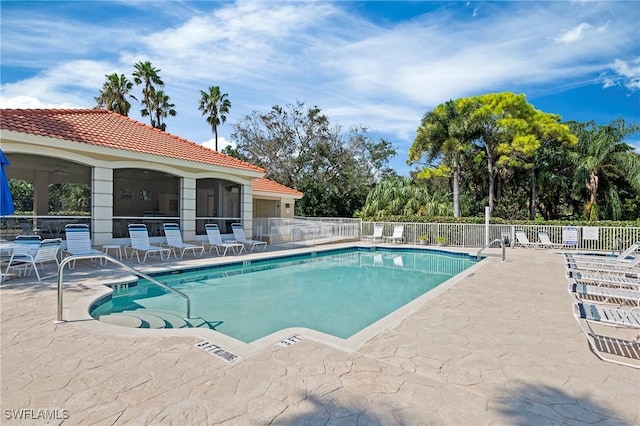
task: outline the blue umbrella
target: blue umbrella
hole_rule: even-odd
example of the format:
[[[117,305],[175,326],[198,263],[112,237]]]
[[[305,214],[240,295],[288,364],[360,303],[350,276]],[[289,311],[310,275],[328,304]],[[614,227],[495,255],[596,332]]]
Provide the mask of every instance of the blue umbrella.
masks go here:
[[[5,167],[10,164],[6,157],[0,148],[0,166],[1,171],[0,180],[0,216],[11,215],[15,210],[9,186],[7,177],[5,171]]]

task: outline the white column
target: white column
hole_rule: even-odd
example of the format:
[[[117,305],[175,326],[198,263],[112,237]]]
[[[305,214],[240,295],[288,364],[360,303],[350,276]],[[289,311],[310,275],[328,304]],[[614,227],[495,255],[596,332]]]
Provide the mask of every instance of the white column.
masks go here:
[[[179,206],[181,221],[180,225],[184,241],[191,241],[195,239],[196,233],[196,180],[192,178],[181,178],[180,195]]]
[[[93,245],[103,245],[112,243],[113,235],[113,227],[112,223],[113,215],[113,169],[109,168],[95,167],[92,170],[91,194],[92,196],[91,205]]]
[[[252,238],[253,234],[253,196],[251,182],[242,186],[241,209],[241,216],[245,232],[248,238]]]
[[[49,178],[48,173],[40,170],[35,172],[34,192],[34,215],[48,215],[49,207]]]

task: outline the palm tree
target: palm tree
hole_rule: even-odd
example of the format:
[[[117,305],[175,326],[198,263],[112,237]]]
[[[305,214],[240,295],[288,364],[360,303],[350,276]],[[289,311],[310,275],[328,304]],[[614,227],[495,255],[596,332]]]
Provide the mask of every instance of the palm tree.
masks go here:
[[[437,162],[437,168],[426,168],[417,176],[424,178],[432,176],[451,175],[453,180],[453,209],[454,217],[460,217],[460,182],[462,166],[465,154],[469,149],[471,141],[477,136],[469,117],[474,105],[470,104],[463,105],[458,102],[451,100],[438,106],[424,116],[416,138],[409,151],[410,161],[416,162],[426,153],[428,166]]]
[[[156,87],[160,88],[164,86],[164,83],[158,75],[161,70],[154,67],[149,60],[145,62],[140,61],[133,65],[135,69],[132,75],[136,85],[144,84],[142,91],[143,98],[141,102],[145,108],[141,109],[141,114],[143,117],[150,116],[151,124],[153,127],[157,127],[154,123],[154,118],[155,114],[154,107],[155,106],[154,101]]]
[[[166,130],[166,125],[163,121],[168,115],[172,116],[176,116],[177,113],[174,108],[175,104],[169,102],[170,98],[162,91],[153,91],[153,97],[149,100],[153,106],[154,116],[155,114],[155,120],[152,116],[152,126],[158,128],[162,130]]]
[[[218,126],[225,122],[231,106],[231,103],[228,99],[228,94],[222,94],[219,86],[210,86],[207,92],[201,90],[201,98],[199,106],[199,110],[202,111],[202,115],[206,117],[206,122],[210,125],[215,136],[215,150],[218,151]]]
[[[451,211],[450,202],[445,199],[446,194],[430,194],[426,187],[418,184],[406,177],[393,176],[385,178],[370,191],[361,210],[356,213],[357,217],[378,219],[385,216],[400,215],[445,216]]]
[[[107,80],[104,84],[99,96],[95,98],[97,104],[97,108],[103,108],[120,114],[127,117],[131,107],[131,103],[126,99],[129,97],[137,100],[134,96],[129,93],[133,86],[133,84],[122,74],[113,73],[105,76]]]
[[[591,221],[598,220],[603,212],[601,207],[608,207],[608,216],[614,220],[619,219],[621,203],[616,185],[609,181],[622,178],[627,181],[635,190],[640,190],[640,156],[634,153],[634,148],[623,142],[624,138],[640,131],[640,125],[627,125],[623,119],[617,119],[606,125],[598,126],[592,121],[585,123],[570,123],[570,127],[579,140],[577,148],[578,154],[578,159],[576,163],[574,188],[580,188],[583,184],[587,191],[588,199],[584,207],[584,217]],[[599,191],[602,187],[607,195],[598,197]]]

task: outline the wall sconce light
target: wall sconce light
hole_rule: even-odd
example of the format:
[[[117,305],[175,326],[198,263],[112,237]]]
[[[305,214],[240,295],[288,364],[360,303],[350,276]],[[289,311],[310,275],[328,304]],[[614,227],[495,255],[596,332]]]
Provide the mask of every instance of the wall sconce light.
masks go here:
[[[290,204],[288,203],[286,204],[285,205],[286,213],[290,213]]]

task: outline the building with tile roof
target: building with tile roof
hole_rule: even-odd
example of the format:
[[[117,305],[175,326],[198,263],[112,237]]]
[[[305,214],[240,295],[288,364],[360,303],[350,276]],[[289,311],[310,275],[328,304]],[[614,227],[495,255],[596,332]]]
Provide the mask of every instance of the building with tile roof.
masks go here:
[[[294,203],[304,195],[300,192],[264,178],[264,169],[115,113],[96,109],[1,109],[0,114],[0,145],[11,163],[6,172],[10,178],[22,179],[34,185],[34,210],[36,223],[49,219],[49,186],[64,183],[82,183],[91,187],[90,223],[95,244],[107,244],[116,239],[126,237],[126,223],[148,221],[151,233],[160,224],[169,220],[179,222],[186,240],[204,234],[204,223],[217,222],[223,231],[233,222],[241,222],[250,233],[254,216],[292,217]]]

